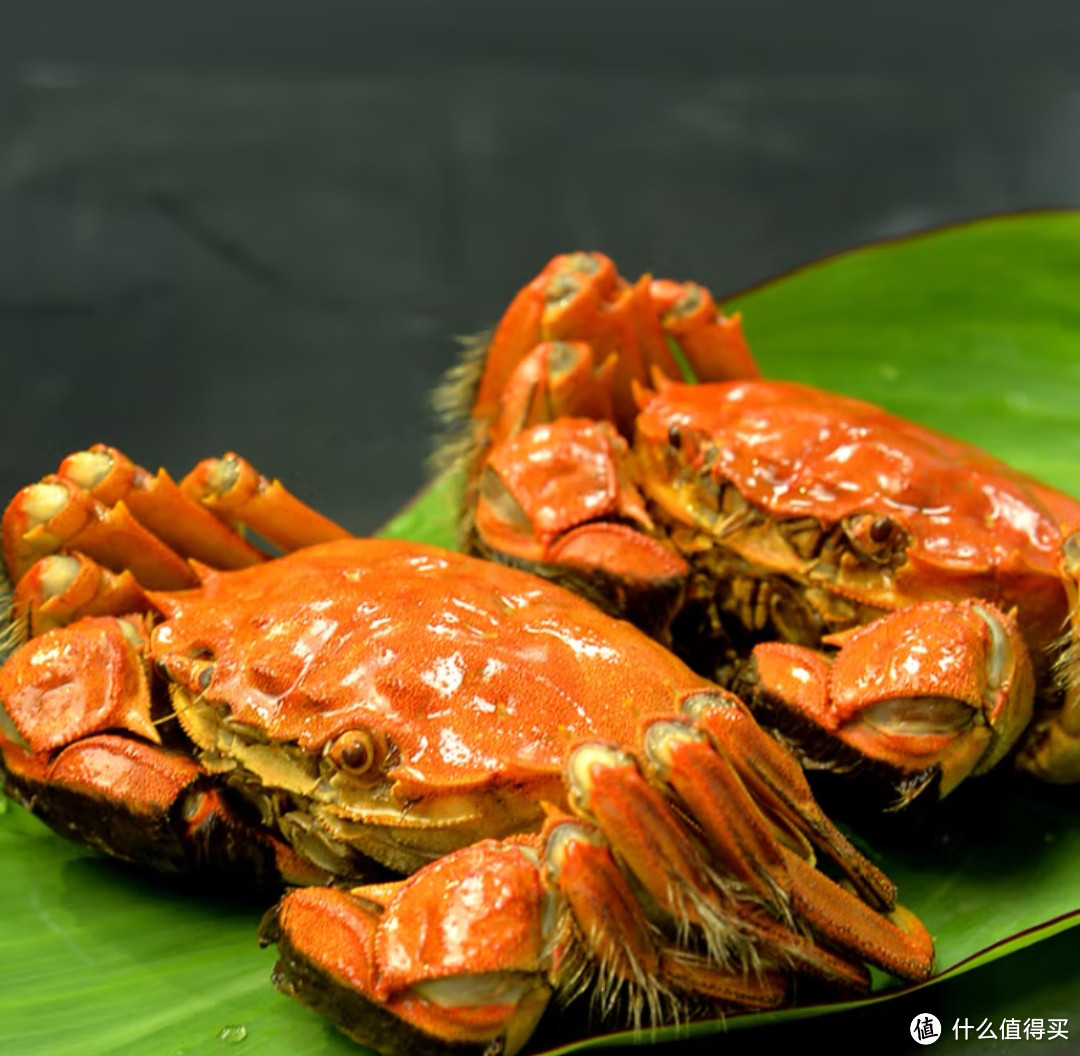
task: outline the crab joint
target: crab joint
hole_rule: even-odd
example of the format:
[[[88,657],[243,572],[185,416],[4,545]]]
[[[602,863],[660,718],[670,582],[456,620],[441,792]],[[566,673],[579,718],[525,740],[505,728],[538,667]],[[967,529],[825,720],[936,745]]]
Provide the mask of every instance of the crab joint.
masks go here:
[[[545,895],[534,856],[521,846],[484,841],[439,860],[399,884],[378,885],[371,900],[362,886],[351,892],[315,887],[291,893],[264,921],[261,940],[278,943],[281,958],[273,976],[278,987],[315,1009],[332,1009],[343,1031],[388,1053],[435,1053],[454,1043],[456,1051],[497,1051],[512,1054],[527,1041],[552,992],[539,966],[545,940],[541,928]]]
[[[27,486],[25,490],[22,508],[27,520],[27,527],[31,529],[48,522],[61,513],[69,504],[69,492],[61,483],[41,482]]]
[[[46,601],[65,593],[75,581],[80,569],[80,562],[76,557],[68,555],[50,555],[40,561],[40,588],[42,600]]]
[[[599,833],[575,822],[559,822],[549,830],[545,846],[549,877],[565,899],[575,925],[576,935],[561,935],[557,938],[554,970],[557,985],[569,1001],[598,974],[601,1002],[608,1003],[615,997],[615,988],[622,984],[632,987],[631,1007],[647,1004],[654,1023],[660,1017],[655,987],[660,965],[655,931],[644,916],[626,878],[613,859],[611,851]]]
[[[622,751],[588,743],[574,751],[568,767],[572,790],[571,800],[576,810],[580,801],[588,802],[589,816],[601,830],[620,862],[634,877],[655,905],[672,920],[677,931],[685,934],[692,925],[700,926],[711,957],[717,963],[727,963],[732,952],[712,873],[695,840],[665,794],[646,780],[633,757]]]
[[[128,572],[117,574],[107,570],[85,555],[52,554],[41,559],[18,581],[13,596],[16,635],[28,630],[32,637],[51,629],[67,624],[81,616],[119,614],[146,611],[149,605],[144,593],[133,576]]]
[[[12,499],[3,516],[3,546],[5,563],[14,580],[18,581],[37,559],[58,549],[67,538],[79,532],[92,516],[90,499],[81,495],[73,486],[57,478],[47,478],[40,482],[26,486]]]
[[[606,769],[629,766],[637,767],[633,757],[627,753],[606,745],[591,743],[586,743],[573,750],[569,758],[566,770],[570,786],[571,800],[575,808],[584,814],[589,814],[592,795],[599,772]]]
[[[90,492],[108,477],[114,466],[114,460],[109,450],[83,450],[72,454],[65,458],[63,476]]]
[[[659,777],[666,780],[670,774],[675,763],[674,757],[679,746],[695,742],[707,742],[707,736],[702,732],[684,723],[670,720],[660,720],[650,724],[646,730],[643,740],[643,746],[647,760],[651,763]]]
[[[743,705],[735,695],[718,688],[712,691],[695,693],[685,698],[682,704],[682,711],[690,720],[699,721],[708,710],[715,709],[742,709]]]

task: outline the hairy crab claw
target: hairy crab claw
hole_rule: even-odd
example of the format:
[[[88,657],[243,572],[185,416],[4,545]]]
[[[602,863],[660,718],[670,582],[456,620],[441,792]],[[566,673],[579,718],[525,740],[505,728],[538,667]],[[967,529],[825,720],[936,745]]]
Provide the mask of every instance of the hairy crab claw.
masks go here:
[[[468,476],[463,532],[467,549],[553,578],[642,626],[704,673],[730,685],[760,685],[751,702],[817,766],[849,767],[856,755],[885,766],[902,802],[932,784],[943,794],[1002,759],[1016,744],[1018,765],[1052,781],[1080,777],[1078,689],[1057,686],[1050,669],[1075,670],[1077,617],[1062,647],[1060,630],[1075,602],[1079,547],[1066,526],[1080,524],[1080,503],[966,444],[853,399],[792,383],[761,380],[733,319],[726,319],[698,286],[679,300],[663,282],[614,283],[610,261],[596,253],[559,257],[513,300],[471,391],[458,375],[457,407],[471,442],[459,459]],[[586,258],[609,290],[641,290],[617,342],[597,338],[621,294],[583,293],[554,331],[547,322],[547,297],[568,267],[580,271]],[[680,367],[653,350],[658,331],[671,351],[682,349],[699,384],[683,383]],[[675,327],[672,304],[698,305]],[[565,351],[553,358],[549,342],[557,337]]]
[[[565,1002],[587,991],[607,1018],[642,1024],[684,1019],[693,1012],[771,1007],[805,994],[865,991],[868,962],[909,980],[931,972],[934,948],[922,924],[895,902],[893,886],[821,813],[794,758],[761,731],[739,699],[694,673],[655,641],[561,588],[521,571],[412,543],[352,539],[233,456],[205,464],[179,486],[133,466],[113,449],[97,448],[66,460],[60,474],[20,493],[4,516],[3,539],[14,585],[15,634],[26,639],[0,669],[0,742],[6,790],[62,833],[121,858],[220,883],[304,885],[267,916],[262,935],[279,946],[278,987],[329,1014],[345,1031],[387,1053],[464,1047],[513,1051],[523,1045],[550,998]],[[237,529],[246,526],[294,553],[269,561]]]

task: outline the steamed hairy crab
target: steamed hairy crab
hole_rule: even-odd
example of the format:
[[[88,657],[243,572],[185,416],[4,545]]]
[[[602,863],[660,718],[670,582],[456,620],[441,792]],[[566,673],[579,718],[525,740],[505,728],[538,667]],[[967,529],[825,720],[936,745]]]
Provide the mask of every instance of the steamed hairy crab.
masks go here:
[[[454,452],[468,473],[466,544],[476,551],[553,577],[640,624],[702,671],[737,690],[813,766],[884,770],[902,804],[930,785],[945,795],[965,778],[990,768],[1015,747],[1019,766],[1053,782],[1080,780],[1080,689],[1077,596],[1080,556],[1080,502],[965,444],[853,399],[793,383],[763,380],[743,340],[739,317],[725,317],[702,287],[646,277],[631,285],[600,253],[557,256],[514,300],[487,346],[457,373],[448,404],[467,423]]]
[[[437,1051],[448,1045],[511,1053],[523,1045],[550,998],[590,992],[603,1012],[633,1023],[659,1023],[697,1011],[770,1007],[815,991],[864,991],[868,961],[906,979],[924,979],[932,969],[933,947],[923,926],[899,905],[890,882],[841,835],[818,808],[793,757],[760,730],[739,699],[693,672],[649,637],[554,585],[521,571],[412,543],[353,539],[234,456],[202,464],[178,487],[163,472],[153,477],[108,447],[66,458],[58,473],[22,490],[7,509],[2,526],[5,562],[14,584],[12,636],[25,639],[0,670],[0,741],[6,790],[63,833],[114,855],[173,872],[301,886],[266,916],[262,938],[279,946],[277,986],[331,1015],[347,1033],[386,1052]],[[267,561],[236,528],[238,524],[293,554]]]

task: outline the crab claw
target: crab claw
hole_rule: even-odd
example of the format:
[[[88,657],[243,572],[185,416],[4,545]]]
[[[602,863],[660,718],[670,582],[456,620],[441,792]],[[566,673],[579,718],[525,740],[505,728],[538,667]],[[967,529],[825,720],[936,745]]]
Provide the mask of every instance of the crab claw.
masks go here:
[[[566,418],[523,430],[494,449],[484,469],[476,499],[473,545],[490,555],[524,565],[552,578],[569,580],[602,604],[606,601],[620,614],[639,613],[645,621],[651,611],[656,631],[661,632],[681,594],[690,566],[671,546],[648,533],[654,528],[640,493],[628,472],[627,444],[608,422]]]
[[[564,766],[570,812],[549,805],[541,834],[480,843],[450,854],[399,883],[370,885],[350,891],[310,890],[289,894],[264,920],[261,941],[280,946],[274,980],[281,990],[335,1019],[347,1034],[388,1054],[441,1051],[445,1046],[512,1053],[524,1043],[552,995],[564,1004],[587,992],[601,1015],[619,1007],[634,1026],[682,1019],[689,1009],[772,1008],[784,1002],[795,978],[832,991],[865,992],[870,982],[864,959],[907,979],[924,979],[933,968],[933,942],[919,921],[893,902],[892,887],[820,814],[793,759],[761,734],[740,702],[721,689],[690,692],[677,714],[644,723],[639,754],[593,739],[572,746]],[[815,868],[814,845],[834,857],[857,882],[858,896]]]
[[[940,775],[939,793],[944,796],[970,774],[985,772],[1005,755],[1027,725],[1032,714],[1034,683],[1030,659],[1013,613],[1005,614],[987,602],[939,602],[922,603],[887,615],[856,630],[824,638],[825,643],[841,647],[833,656],[800,646],[778,643],[761,643],[753,652],[754,704],[770,709],[785,709],[823,729],[863,757],[885,763],[899,772],[901,799],[906,803]]]
[[[543,885],[536,851],[528,845],[485,841],[440,859],[403,882],[355,889],[308,888],[292,892],[264,918],[259,941],[278,944],[280,958],[273,977],[279,989],[334,1019],[346,1034],[386,1055],[444,1053],[449,1043],[458,1051],[515,1053],[526,1042],[547,1004],[552,991],[541,969],[548,893]]]
[[[51,630],[20,647],[0,668],[0,766],[5,792],[29,807],[57,832],[119,858],[220,885],[222,876],[231,874],[238,890],[279,886],[282,881],[298,883],[326,882],[327,874],[303,861],[295,852],[271,834],[251,828],[210,785],[204,770],[187,756],[164,748],[154,719],[144,652],[146,628],[141,617],[120,618],[87,617],[74,625]]]
[[[0,747],[21,746],[39,754],[49,752],[91,734],[122,730],[158,744],[161,740],[150,718],[150,693],[142,649],[144,628],[135,622],[108,617],[88,618],[77,626],[50,631],[21,647],[0,669]]]

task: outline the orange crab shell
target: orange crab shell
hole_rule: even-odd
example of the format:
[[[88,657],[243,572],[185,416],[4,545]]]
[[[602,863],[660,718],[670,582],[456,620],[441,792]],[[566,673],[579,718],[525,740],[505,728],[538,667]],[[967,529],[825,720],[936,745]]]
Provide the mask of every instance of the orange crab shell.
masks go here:
[[[615,624],[569,592],[528,575],[461,555],[392,540],[354,540],[309,548],[275,562],[228,574],[205,571],[201,589],[151,597],[168,619],[154,630],[151,649],[160,664],[192,693],[229,707],[233,721],[257,727],[275,741],[294,742],[305,751],[326,751],[338,737],[358,728],[377,731],[393,745],[387,775],[400,797],[421,798],[449,789],[468,790],[504,785],[525,796],[556,792],[567,747],[585,737],[631,743],[645,719],[670,714],[682,695],[711,687],[662,648],[627,624]],[[209,683],[197,681],[209,655],[214,661]]]
[[[774,519],[814,517],[827,529],[847,519],[852,537],[881,517],[906,536],[906,560],[893,571],[880,571],[846,583],[841,576],[822,587],[887,611],[924,599],[982,597],[1002,607],[1017,605],[1025,638],[1037,647],[1049,644],[1058,636],[1068,607],[1056,563],[1063,519],[1080,519],[1080,502],[1056,493],[973,446],[899,418],[861,401],[794,383],[751,381],[694,385],[663,383],[638,416],[635,446],[643,489],[676,520],[711,527],[717,513],[694,505],[701,491],[682,486],[687,472],[734,485],[744,498]]]

